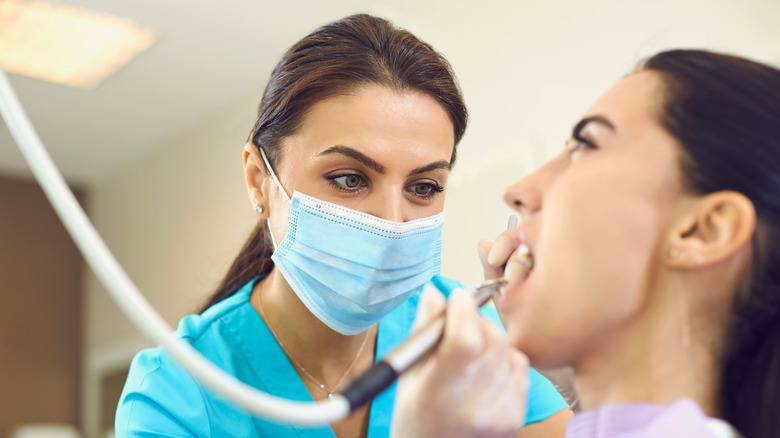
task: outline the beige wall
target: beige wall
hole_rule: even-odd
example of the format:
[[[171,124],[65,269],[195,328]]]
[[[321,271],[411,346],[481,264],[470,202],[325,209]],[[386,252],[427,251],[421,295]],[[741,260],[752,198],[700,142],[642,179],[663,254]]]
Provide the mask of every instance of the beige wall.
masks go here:
[[[192,129],[171,141],[168,145],[92,185],[90,214],[99,232],[131,278],[151,303],[169,323],[174,324],[182,315],[192,312],[206,297],[214,287],[245,238],[253,222],[253,212],[244,187],[241,160],[241,154],[247,134],[252,125],[256,102],[260,98],[258,93],[249,93]],[[112,302],[90,271],[86,277],[85,320],[85,344],[88,349],[99,348],[120,339],[136,336],[136,332]]]

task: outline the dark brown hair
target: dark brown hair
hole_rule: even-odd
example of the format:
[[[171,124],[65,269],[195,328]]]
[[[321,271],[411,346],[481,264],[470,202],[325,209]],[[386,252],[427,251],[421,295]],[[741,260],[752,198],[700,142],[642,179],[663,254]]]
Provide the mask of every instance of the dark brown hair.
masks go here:
[[[703,194],[726,190],[741,192],[751,200],[757,213],[757,229],[752,241],[753,258],[744,278],[745,288],[736,292],[723,352],[720,396],[722,417],[733,425],[747,438],[775,438],[780,430],[780,70],[735,56],[695,50],[676,50],[661,53],[646,61],[642,68],[662,73],[666,89],[661,123],[682,145],[682,167],[687,186],[695,192]]]
[[[287,51],[273,71],[259,106],[257,119],[250,135],[251,143],[264,150],[273,168],[283,155],[280,145],[283,139],[296,131],[314,104],[328,98],[348,93],[361,85],[379,84],[400,92],[415,91],[431,96],[447,111],[453,124],[455,137],[450,165],[454,164],[457,144],[464,134],[467,122],[467,111],[450,65],[447,60],[430,46],[407,31],[400,29],[383,19],[360,13],[320,27],[305,37]],[[230,296],[252,279],[269,273],[274,266],[270,258],[273,249],[264,220],[259,222],[204,309]]]

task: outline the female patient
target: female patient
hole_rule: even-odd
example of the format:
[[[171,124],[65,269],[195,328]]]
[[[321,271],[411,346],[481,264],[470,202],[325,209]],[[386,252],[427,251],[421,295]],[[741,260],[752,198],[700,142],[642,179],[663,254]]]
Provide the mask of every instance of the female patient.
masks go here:
[[[250,202],[260,222],[201,315],[186,316],[179,325],[178,335],[238,379],[275,395],[300,400],[321,400],[336,392],[408,334],[418,301],[414,293],[439,270],[445,188],[457,145],[466,127],[466,109],[447,60],[411,34],[373,16],[357,15],[326,25],[307,36],[288,50],[275,68],[260,103],[258,117],[243,152],[244,171]],[[117,436],[146,436],[387,437],[395,393],[394,388],[376,398],[372,404],[331,427],[303,428],[257,419],[212,393],[191,378],[160,349],[142,351],[134,360],[116,416]],[[548,432],[566,406],[550,384],[535,373],[530,400],[534,413],[524,433]],[[541,421],[559,411],[558,417]]]
[[[735,436],[734,428],[748,438],[777,437],[780,430],[780,70],[736,57],[701,51],[670,51],[656,55],[604,93],[576,125],[563,153],[506,189],[504,200],[524,217],[519,227],[482,246],[487,277],[503,275],[510,281],[497,302],[508,331],[508,339],[480,321],[466,296],[456,292],[450,305],[444,340],[436,353],[404,379],[398,397],[395,437],[505,436],[514,432],[524,399],[501,389],[524,374],[525,357],[508,346],[521,350],[535,367],[573,366],[583,411],[567,423],[568,437],[700,437]],[[426,293],[420,303],[422,319],[445,304],[436,293]]]

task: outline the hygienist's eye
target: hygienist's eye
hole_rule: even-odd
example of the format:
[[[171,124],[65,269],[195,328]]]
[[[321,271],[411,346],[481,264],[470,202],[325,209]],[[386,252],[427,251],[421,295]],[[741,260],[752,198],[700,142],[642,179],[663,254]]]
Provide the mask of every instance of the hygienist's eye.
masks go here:
[[[362,187],[367,185],[364,179],[361,175],[353,174],[343,174],[339,175],[330,175],[326,177],[336,188],[342,190],[351,191],[356,190]]]
[[[410,186],[409,187],[410,192],[417,197],[424,199],[428,199],[432,198],[445,189],[436,183],[430,182],[425,183],[417,183]]]
[[[354,188],[358,186],[360,182],[360,178],[358,176],[354,175],[348,175],[350,176],[345,176],[335,179],[338,183],[350,188]]]

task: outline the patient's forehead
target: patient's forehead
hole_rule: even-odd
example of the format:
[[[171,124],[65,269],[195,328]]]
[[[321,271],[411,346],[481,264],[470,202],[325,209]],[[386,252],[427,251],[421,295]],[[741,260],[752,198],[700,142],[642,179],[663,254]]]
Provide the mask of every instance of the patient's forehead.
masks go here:
[[[629,135],[641,134],[646,129],[650,127],[660,128],[660,116],[663,108],[665,85],[661,74],[653,71],[646,70],[637,72],[625,77],[606,90],[593,104],[587,111],[585,115],[601,115],[607,117],[615,126],[618,133]]]

